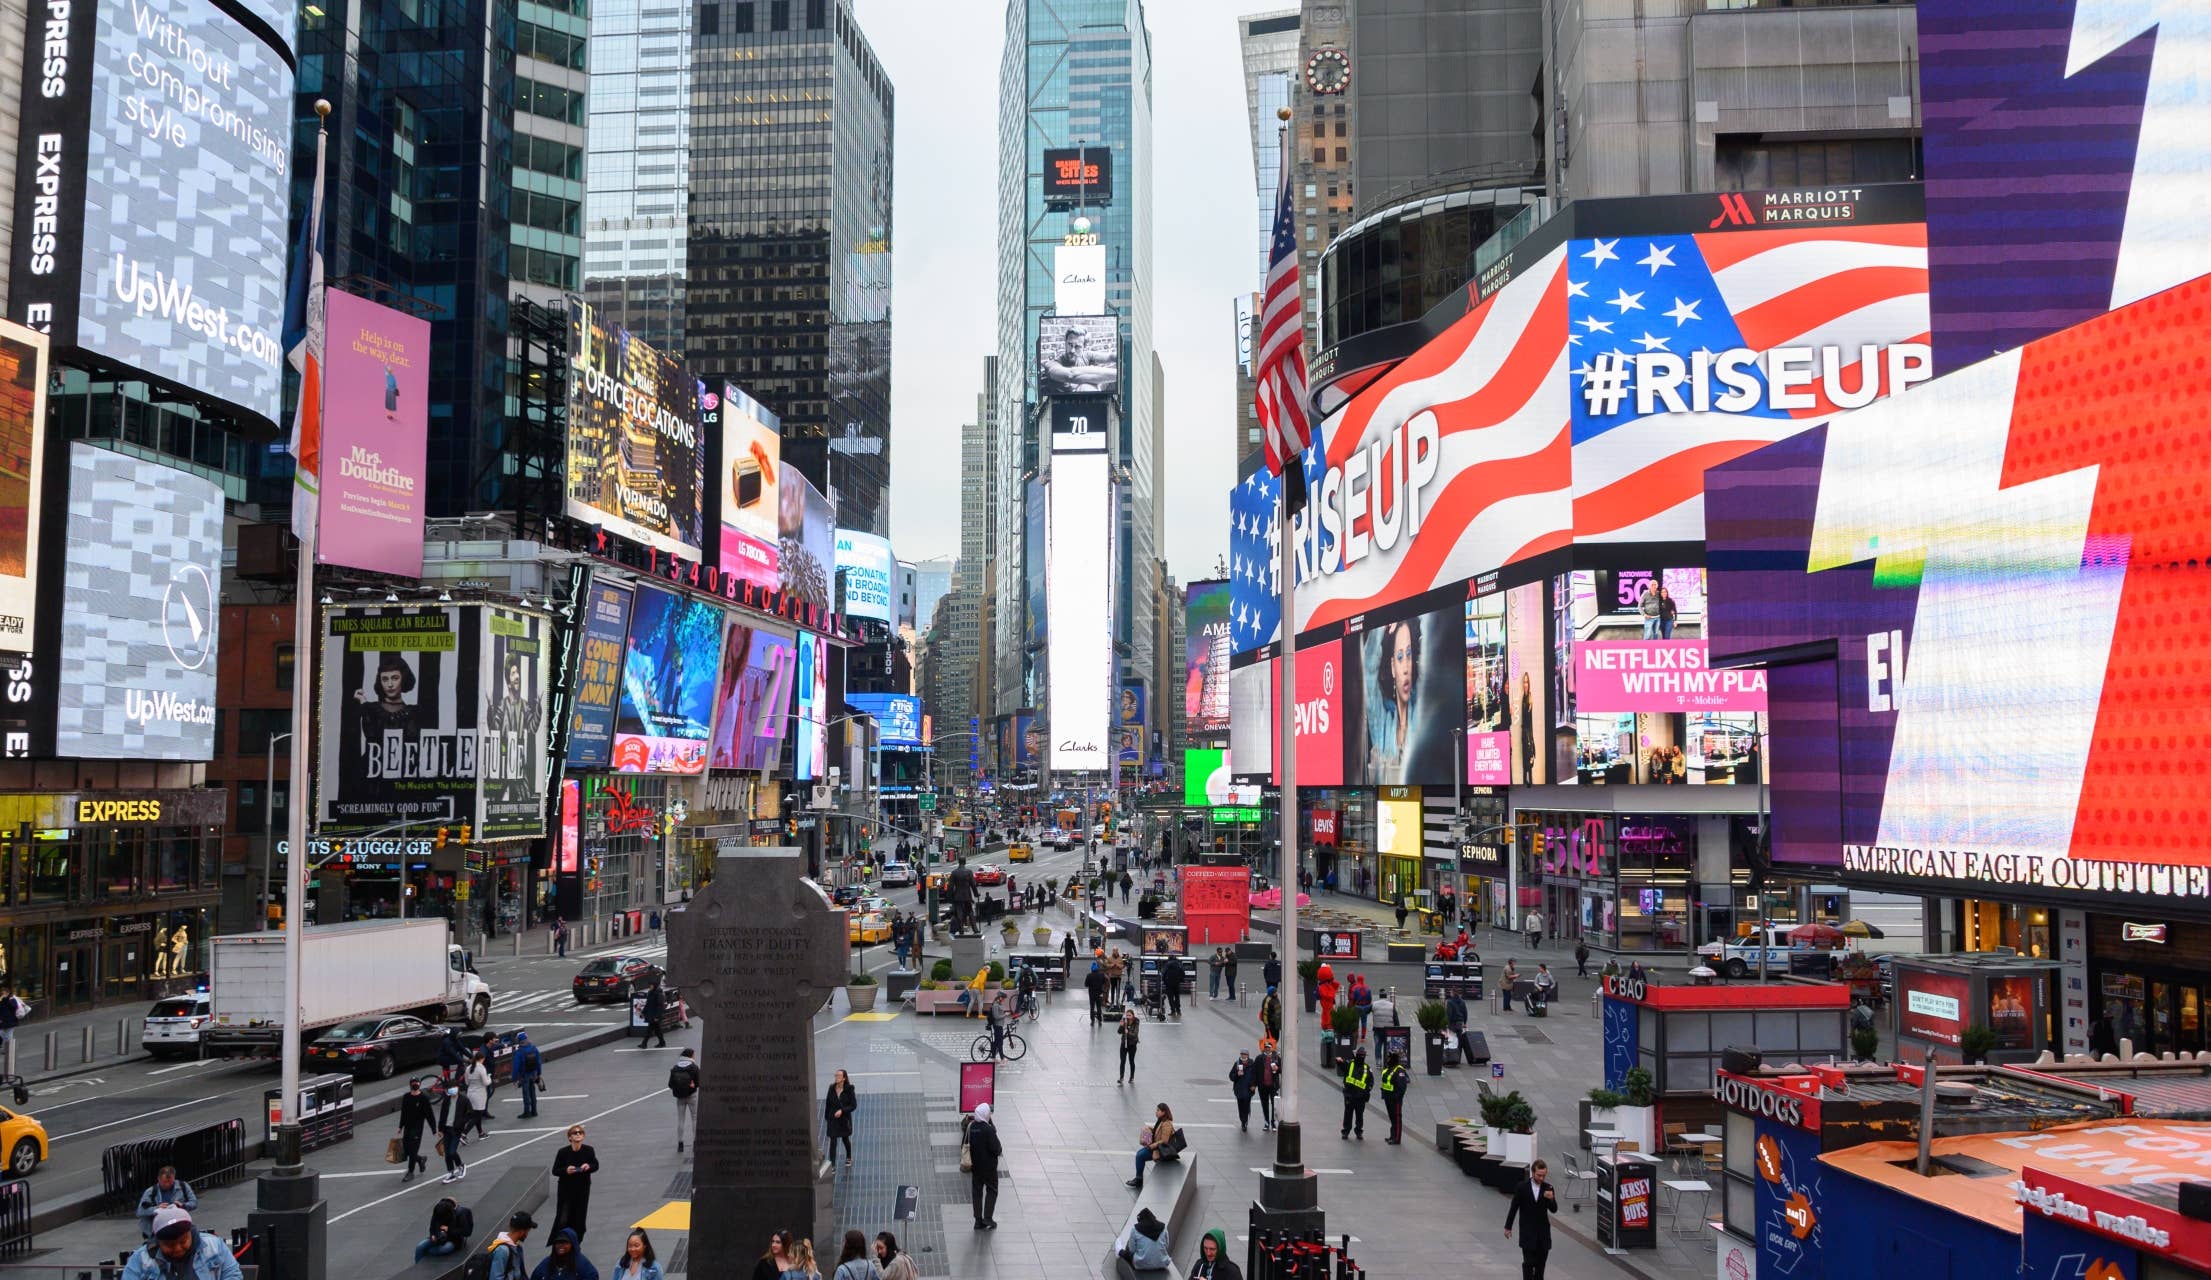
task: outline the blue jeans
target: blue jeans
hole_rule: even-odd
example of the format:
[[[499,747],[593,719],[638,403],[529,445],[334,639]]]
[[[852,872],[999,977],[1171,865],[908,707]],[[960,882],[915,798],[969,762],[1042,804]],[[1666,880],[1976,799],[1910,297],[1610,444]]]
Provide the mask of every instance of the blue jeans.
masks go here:
[[[1139,1148],[1135,1154],[1134,1163],[1134,1177],[1139,1180],[1143,1178],[1146,1164],[1153,1161],[1153,1150],[1148,1146]]]
[[[434,1244],[426,1237],[416,1245],[413,1258],[417,1263],[429,1256],[445,1256],[456,1252],[460,1246],[457,1241],[449,1240],[441,1244]]]
[[[1660,618],[1653,616],[1645,616],[1642,620],[1642,639],[1661,639],[1660,628]]]
[[[534,1075],[525,1078],[520,1085],[523,1101],[523,1116],[533,1116],[537,1115],[537,1104],[538,1082]]]

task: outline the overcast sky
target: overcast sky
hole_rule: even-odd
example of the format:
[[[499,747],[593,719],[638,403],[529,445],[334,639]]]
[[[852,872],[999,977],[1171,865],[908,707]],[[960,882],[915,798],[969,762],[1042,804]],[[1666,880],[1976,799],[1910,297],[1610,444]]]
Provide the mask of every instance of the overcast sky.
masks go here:
[[[858,17],[896,89],[892,463],[894,548],[901,559],[920,560],[959,554],[961,426],[973,418],[986,355],[995,351],[998,74],[1005,32],[1001,0],[855,0]],[[1151,0],[1148,10],[1153,52],[1154,343],[1166,371],[1165,556],[1179,582],[1205,577],[1227,545],[1227,491],[1234,478],[1234,295],[1258,287],[1254,184],[1236,15],[1280,6],[1280,0]]]

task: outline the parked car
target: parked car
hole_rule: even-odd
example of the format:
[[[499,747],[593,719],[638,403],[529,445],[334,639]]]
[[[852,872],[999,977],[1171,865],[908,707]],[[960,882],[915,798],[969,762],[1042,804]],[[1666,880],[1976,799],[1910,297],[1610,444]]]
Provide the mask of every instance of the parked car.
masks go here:
[[[662,973],[661,968],[643,957],[631,955],[617,955],[592,959],[572,978],[572,996],[577,1003],[602,1002],[617,1002],[627,997],[636,984],[658,980]]]
[[[0,1149],[7,1152],[6,1172],[15,1177],[29,1176],[48,1156],[48,1136],[42,1123],[27,1113],[0,1106]]]
[[[885,864],[879,882],[883,888],[915,886],[918,882],[918,875],[913,864],[901,861],[893,861]]]
[[[435,1063],[444,1029],[412,1016],[397,1016],[351,1020],[332,1027],[307,1046],[303,1058],[306,1065],[320,1070],[339,1071],[382,1079],[389,1078],[401,1070]]]
[[[1003,885],[1006,880],[1006,872],[994,864],[984,863],[973,868],[974,883],[979,886],[994,886]]]
[[[160,999],[153,1004],[142,1022],[141,1044],[151,1056],[159,1058],[200,1056],[203,1030],[211,1017],[211,997],[205,990],[185,995]]]

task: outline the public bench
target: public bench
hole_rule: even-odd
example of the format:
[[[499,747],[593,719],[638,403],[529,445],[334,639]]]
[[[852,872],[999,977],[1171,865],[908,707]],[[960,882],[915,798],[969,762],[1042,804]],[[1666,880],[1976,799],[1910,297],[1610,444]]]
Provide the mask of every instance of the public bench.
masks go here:
[[[1171,1255],[1193,1258],[1201,1234],[1196,1221],[1197,1182],[1195,1174],[1196,1153],[1188,1148],[1176,1158],[1148,1165],[1143,1189],[1139,1191],[1105,1261],[1104,1273],[1120,1280],[1183,1280],[1187,1270],[1178,1262],[1163,1270],[1136,1271],[1120,1254],[1120,1250],[1132,1234],[1140,1211],[1148,1207],[1166,1226]]]

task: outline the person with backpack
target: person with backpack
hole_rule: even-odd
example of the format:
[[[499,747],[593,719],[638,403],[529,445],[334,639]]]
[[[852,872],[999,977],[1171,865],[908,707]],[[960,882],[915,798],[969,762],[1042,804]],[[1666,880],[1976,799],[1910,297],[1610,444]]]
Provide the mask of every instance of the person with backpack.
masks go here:
[[[1270,1035],[1260,1042],[1260,1051],[1255,1060],[1254,1079],[1261,1107],[1264,1131],[1273,1131],[1277,1129],[1276,1099],[1280,1088],[1282,1068],[1277,1039]]]
[[[523,1280],[529,1274],[522,1246],[529,1234],[537,1225],[528,1211],[517,1211],[510,1216],[506,1230],[499,1233],[482,1249],[472,1253],[463,1270],[463,1280]]]
[[[575,1228],[561,1227],[555,1230],[546,1255],[530,1275],[530,1280],[600,1280],[598,1269],[581,1253],[579,1236]]]
[[[432,1098],[422,1090],[420,1076],[409,1079],[407,1093],[402,1097],[399,1110],[399,1135],[402,1140],[402,1158],[405,1168],[402,1183],[411,1182],[417,1173],[426,1170],[428,1159],[420,1154],[425,1131],[434,1125],[435,1113]]]
[[[1280,999],[1275,988],[1270,986],[1262,1000],[1258,1014],[1262,1027],[1263,1038],[1279,1039],[1282,1019],[1282,1008]]]
[[[461,1130],[466,1121],[468,1108],[455,1085],[442,1082],[434,1087],[437,1095],[435,1118],[439,1134],[437,1148],[445,1159],[446,1172],[440,1182],[448,1184],[465,1178],[466,1166],[459,1156],[463,1142]]]
[[[842,1143],[848,1168],[853,1167],[853,1153],[851,1139],[854,1112],[857,1106],[856,1092],[846,1071],[841,1068],[835,1071],[833,1080],[828,1089],[824,1104],[824,1117],[827,1140],[826,1154],[833,1165],[838,1144]]]
[[[433,1207],[426,1237],[417,1244],[413,1258],[418,1263],[427,1257],[449,1255],[462,1248],[473,1233],[473,1215],[470,1209],[459,1205],[452,1197],[441,1197]]]
[[[678,1061],[671,1067],[668,1079],[668,1086],[675,1102],[677,1117],[676,1121],[677,1151],[683,1153],[687,1142],[696,1131],[697,1097],[701,1081],[699,1066],[693,1049],[686,1048],[681,1051]]]
[[[515,1050],[512,1065],[512,1073],[522,1092],[523,1110],[518,1113],[518,1118],[535,1118],[538,1114],[537,1095],[542,1086],[543,1057],[541,1052],[530,1040],[526,1031],[518,1031],[514,1034]]]
[[[843,1235],[838,1264],[831,1280],[882,1280],[880,1271],[870,1256],[867,1238],[858,1229],[848,1229]]]
[[[137,1206],[137,1216],[143,1240],[152,1238],[154,1219],[160,1209],[172,1205],[179,1206],[189,1212],[197,1208],[196,1194],[188,1183],[179,1178],[173,1165],[164,1165],[158,1171],[156,1181],[143,1192]]]
[[[557,1182],[555,1232],[565,1228],[574,1231],[579,1241],[587,1231],[587,1219],[593,1175],[601,1168],[594,1149],[585,1143],[586,1129],[578,1123],[567,1130],[567,1145],[555,1152],[552,1162],[552,1170]]]
[[[131,1253],[122,1271],[122,1280],[242,1280],[242,1270],[226,1246],[214,1236],[196,1231],[190,1212],[180,1205],[172,1204],[158,1209],[151,1223],[151,1235],[142,1246]]]

